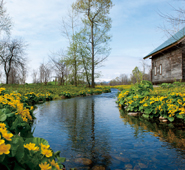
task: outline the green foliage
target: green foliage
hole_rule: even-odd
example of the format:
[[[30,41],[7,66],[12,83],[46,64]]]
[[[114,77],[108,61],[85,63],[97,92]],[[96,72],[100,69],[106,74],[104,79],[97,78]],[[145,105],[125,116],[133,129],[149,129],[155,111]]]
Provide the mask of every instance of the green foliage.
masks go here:
[[[141,82],[143,77],[143,73],[141,72],[137,66],[132,70],[131,79],[132,83],[140,83]]]
[[[55,86],[29,85],[24,86],[11,86],[7,85],[7,90],[4,88],[0,88],[0,137],[1,135],[0,144],[0,152],[4,152],[0,156],[0,169],[10,169],[25,170],[41,170],[40,166],[44,164],[51,166],[53,170],[64,168],[62,164],[66,159],[60,156],[60,150],[54,153],[45,139],[34,137],[31,131],[31,127],[33,123],[34,116],[33,114],[34,104],[48,100],[53,100],[53,95],[58,94],[62,95],[66,97],[72,97],[80,95],[84,96],[88,93],[90,94],[106,92],[110,92],[110,87],[98,87],[94,89],[90,89],[85,87],[79,87],[69,86],[65,87]],[[48,152],[44,152],[42,145],[48,146],[44,149]],[[6,150],[2,148],[6,146]]]
[[[3,169],[31,170],[35,169],[36,170],[40,170],[40,166],[46,162],[49,166],[51,161],[58,159],[58,160],[52,168],[54,170],[57,168],[63,168],[63,166],[59,164],[66,159],[60,158],[59,151],[58,154],[54,154],[52,150],[48,148],[44,150],[41,145],[49,145],[47,141],[41,138],[33,137],[31,130],[31,125],[32,127],[34,117],[33,112],[34,107],[29,105],[35,104],[41,100],[46,101],[46,99],[52,100],[49,93],[44,94],[36,94],[33,92],[27,93],[23,95],[19,93],[14,91],[9,93],[10,89],[6,91],[4,88],[0,88],[0,135],[1,139],[0,140],[0,168]],[[35,150],[31,150],[34,148],[29,146],[27,149],[25,145],[31,143],[39,148]]]
[[[120,107],[126,107],[127,112],[128,111],[136,111],[141,112],[143,113],[143,117],[148,118],[152,118],[156,117],[157,118],[161,116],[168,119],[171,123],[172,122],[176,119],[184,119],[185,121],[185,93],[183,92],[184,93],[179,92],[178,88],[184,84],[180,83],[174,83],[173,85],[173,89],[177,89],[178,92],[172,92],[168,90],[164,91],[160,94],[159,93],[159,88],[154,94],[154,90],[152,85],[151,82],[145,81],[140,82],[142,83],[137,83],[129,89],[123,91],[118,95],[118,99],[117,103],[118,103]],[[168,84],[162,84],[164,85],[160,88],[166,88],[168,85],[168,89],[169,88]]]

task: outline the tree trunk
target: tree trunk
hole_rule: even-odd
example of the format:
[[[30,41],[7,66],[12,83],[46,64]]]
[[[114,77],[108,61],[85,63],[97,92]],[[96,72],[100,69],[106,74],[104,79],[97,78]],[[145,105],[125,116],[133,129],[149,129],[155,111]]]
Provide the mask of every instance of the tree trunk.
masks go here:
[[[10,83],[9,82],[9,76],[6,72],[6,84]]]
[[[76,59],[76,55],[75,58],[75,68],[74,79],[74,83],[76,87],[77,85],[77,68]]]
[[[95,86],[94,81],[94,41],[93,28],[93,22],[91,22],[91,39],[92,43],[91,41],[92,47],[92,88],[96,87]]]
[[[90,84],[88,74],[86,65],[82,52],[81,53],[83,63],[86,76],[86,80],[88,84],[88,87],[90,87]]]

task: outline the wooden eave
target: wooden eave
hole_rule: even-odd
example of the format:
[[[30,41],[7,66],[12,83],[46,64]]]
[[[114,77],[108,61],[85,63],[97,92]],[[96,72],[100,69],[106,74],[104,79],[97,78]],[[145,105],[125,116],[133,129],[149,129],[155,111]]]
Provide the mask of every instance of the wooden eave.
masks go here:
[[[163,52],[164,51],[169,49],[177,45],[183,41],[184,39],[185,41],[185,37],[182,38],[176,42],[160,50],[145,57],[142,59],[146,59],[155,55]]]

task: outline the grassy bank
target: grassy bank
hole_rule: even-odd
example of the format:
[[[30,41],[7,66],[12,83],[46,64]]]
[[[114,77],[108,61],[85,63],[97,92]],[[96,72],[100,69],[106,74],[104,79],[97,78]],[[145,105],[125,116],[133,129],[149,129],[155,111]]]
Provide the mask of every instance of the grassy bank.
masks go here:
[[[60,151],[54,153],[49,144],[44,138],[33,137],[31,130],[34,118],[33,112],[34,108],[34,104],[40,103],[51,100],[56,99],[60,99],[64,97],[68,98],[78,96],[83,96],[97,94],[110,91],[110,87],[100,87],[93,89],[83,87],[65,86],[57,86],[51,85],[47,86],[41,85],[2,85],[0,88],[0,169],[15,170],[25,170],[23,169],[32,170],[43,170],[47,169],[58,170],[64,169],[62,164],[66,158],[60,157]]]
[[[131,88],[124,90],[119,94],[117,102],[121,108],[125,108],[127,111],[136,112],[142,112],[143,114],[142,116],[146,118],[159,118],[160,116],[164,118],[168,119],[168,121],[172,122],[178,119],[184,120],[185,122],[185,85],[184,83],[176,82],[172,84],[164,84],[159,87],[153,88],[151,82],[145,81],[140,82],[142,83],[138,83],[132,86]]]
[[[25,95],[32,94],[32,98],[34,98],[34,96],[41,97],[43,101],[44,96],[46,99],[47,100],[56,99],[60,99],[64,97],[68,98],[72,97],[81,96],[91,95],[95,94],[99,94],[103,93],[110,92],[110,87],[103,86],[99,86],[95,88],[87,88],[83,86],[79,87],[71,86],[73,85],[64,86],[52,85],[34,84],[27,84],[23,85],[1,85],[1,87],[6,88],[6,92],[7,91],[10,93],[14,91],[16,91],[22,95]],[[43,95],[43,99],[42,97]],[[40,98],[39,100],[41,100]]]

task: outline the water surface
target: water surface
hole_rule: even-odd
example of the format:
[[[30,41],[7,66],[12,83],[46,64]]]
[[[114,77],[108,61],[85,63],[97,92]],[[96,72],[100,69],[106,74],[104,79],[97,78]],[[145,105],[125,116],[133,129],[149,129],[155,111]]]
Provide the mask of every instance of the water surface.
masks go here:
[[[34,135],[36,137],[41,137],[47,140],[54,151],[61,150],[61,157],[66,157],[67,161],[64,163],[67,169],[76,167],[78,169],[89,169],[96,165],[101,165],[108,169],[114,170],[115,169],[174,169],[185,169],[185,155],[184,151],[185,147],[185,131],[174,127],[173,124],[161,124],[158,122],[151,122],[145,119],[128,116],[124,111],[120,111],[115,102],[118,90],[112,89],[111,93],[104,93],[100,95],[81,97],[47,102],[39,106],[35,111],[36,120],[33,128],[35,128]],[[76,158],[87,158],[93,161],[90,166],[81,165],[75,162]]]

